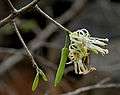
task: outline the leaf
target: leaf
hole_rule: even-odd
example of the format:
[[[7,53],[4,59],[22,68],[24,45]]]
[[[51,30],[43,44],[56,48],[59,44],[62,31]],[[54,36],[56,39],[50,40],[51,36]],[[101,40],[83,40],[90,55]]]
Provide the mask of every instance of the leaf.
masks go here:
[[[32,89],[33,93],[35,91],[38,86],[39,82],[39,76],[40,78],[39,73],[37,73],[33,82]]]
[[[42,77],[44,81],[48,81],[47,77],[40,68],[38,71],[39,73]]]
[[[56,86],[61,80],[64,73],[65,66],[65,62],[66,63],[69,51],[67,47],[66,49],[65,46],[62,50],[61,57],[60,64],[58,68],[55,80],[54,86]]]

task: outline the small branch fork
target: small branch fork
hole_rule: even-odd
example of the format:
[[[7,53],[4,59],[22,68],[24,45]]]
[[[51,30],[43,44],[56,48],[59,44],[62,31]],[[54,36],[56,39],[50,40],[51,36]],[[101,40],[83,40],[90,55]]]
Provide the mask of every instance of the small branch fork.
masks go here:
[[[14,19],[15,19],[16,16],[20,15],[20,13],[22,13],[28,9],[33,6],[42,14],[47,18],[50,20],[62,29],[68,33],[71,33],[71,31],[64,27],[59,23],[53,19],[48,15],[41,10],[37,4],[39,1],[40,0],[34,0],[30,3],[24,7],[18,10],[14,7],[10,0],[8,0],[9,3],[13,11],[9,16],[0,21],[0,27],[8,23]]]
[[[1,27],[13,20],[14,18],[18,16],[22,13],[23,13],[33,6],[37,4],[40,0],[34,0],[30,3],[22,8],[18,10],[14,8],[14,7],[10,0],[8,0],[9,3],[13,11],[12,13],[7,16],[7,17],[0,21],[0,27]]]
[[[96,84],[94,85],[83,87],[79,88],[74,91],[62,94],[63,95],[77,95],[83,92],[90,91],[88,90],[101,89],[105,88],[103,89],[110,88],[120,88],[120,84],[115,83],[103,84],[109,81],[110,79],[111,78],[106,78]]]
[[[12,20],[14,25],[14,27],[19,38],[27,52],[33,63],[38,70],[38,67],[31,53],[27,47],[21,35],[20,34],[14,19],[16,17],[12,15],[16,14],[16,15],[26,10],[30,7],[34,5],[35,5],[35,8],[42,14],[47,18],[57,25],[58,26],[65,31],[66,35],[66,36],[70,36],[67,34],[72,32],[70,31],[66,28],[64,27],[56,21],[50,17],[50,16],[45,13],[38,7],[37,2],[40,0],[34,0],[29,4],[22,8],[18,10],[14,7],[10,0],[8,0],[9,3],[12,9],[14,14],[11,14],[7,17],[1,21],[0,20],[0,24],[1,26],[4,22],[8,23],[10,21],[8,20]],[[68,42],[67,40],[66,44]],[[13,18],[11,19],[9,18]]]
[[[39,1],[40,0],[34,0],[30,3],[24,7],[18,10],[14,7],[10,0],[8,0],[9,3],[13,11],[9,16],[4,19],[0,21],[0,27],[10,22],[15,19],[16,16],[20,15],[20,13],[22,13],[28,9],[29,8],[33,6],[42,14],[47,18],[53,22],[55,24],[65,31],[66,37],[65,46],[68,42],[69,44],[69,33],[71,33],[71,31],[66,28],[59,23],[53,19],[51,17],[41,10],[37,4]]]

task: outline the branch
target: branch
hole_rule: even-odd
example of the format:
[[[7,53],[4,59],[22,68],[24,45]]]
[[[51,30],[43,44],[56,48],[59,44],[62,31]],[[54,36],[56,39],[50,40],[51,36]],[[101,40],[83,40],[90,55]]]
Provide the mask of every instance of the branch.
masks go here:
[[[13,21],[14,27],[18,36],[24,47],[32,61],[35,66],[37,67],[37,65],[31,53],[27,47],[20,33],[19,32],[19,31],[15,22],[16,21]]]
[[[10,0],[8,0],[9,3],[13,11],[13,12],[17,12],[17,11],[14,7]]]
[[[15,22],[16,21],[13,21],[14,27],[18,36],[24,47],[30,58],[33,64],[33,66],[35,66],[37,73],[39,70],[39,73],[43,76],[45,76],[43,72],[38,66],[33,57],[31,53],[27,47],[27,46],[24,41],[20,33],[19,32],[19,31]]]
[[[107,78],[94,85],[83,87],[79,88],[74,91],[63,94],[61,95],[77,95],[83,92],[89,91],[90,90],[99,89],[103,89],[106,88],[104,89],[109,88],[120,88],[120,82],[119,84],[117,83],[118,84],[113,83],[107,84],[102,84],[104,83],[110,80],[108,79],[110,78]]]
[[[38,5],[36,5],[35,8],[42,14],[47,18],[50,20],[62,29],[67,32],[70,33],[70,31],[66,28],[64,27],[59,23],[53,19],[48,15],[40,9]]]
[[[13,13],[9,14],[7,17],[0,21],[0,27],[1,27],[13,20],[14,18],[18,16],[22,13],[23,13],[33,6],[37,4],[39,1],[40,0],[33,0],[32,2],[22,8],[18,10],[15,9]],[[8,1],[10,4],[13,10],[13,8],[14,8],[11,2],[8,0]]]
[[[37,4],[36,4],[35,8],[42,14],[47,18],[57,25],[58,26],[65,31],[66,38],[65,41],[65,45],[64,46],[68,48],[69,46],[69,40],[70,42],[69,37],[69,33],[71,33],[71,31],[66,28],[59,23],[53,19],[39,8]]]
[[[74,3],[68,11],[67,11],[62,15],[56,19],[57,22],[61,24],[64,24],[70,20],[74,17],[75,17],[76,14],[81,11],[81,10],[84,6],[86,4],[87,0],[75,0]],[[55,32],[56,32],[56,31],[58,28],[56,24],[52,23],[50,23],[44,30],[37,35],[35,39],[31,41],[29,45],[31,46],[32,50],[35,50],[40,47],[44,45],[42,44],[38,41],[43,41],[44,43],[46,39]]]
[[[78,13],[82,8],[85,4],[87,0],[76,0],[75,2],[69,10],[62,15],[63,16],[58,17],[57,22],[59,22],[61,24],[66,23],[68,21]],[[2,73],[4,72],[11,67],[17,63],[22,59],[23,59],[24,50],[23,52],[23,50],[19,50],[19,51],[12,56],[11,56],[6,60],[4,60],[0,67],[6,67],[2,69],[0,69],[0,74],[4,74]],[[50,46],[52,45],[46,45],[48,44],[44,43],[45,39],[49,37],[49,35],[50,35],[55,32],[56,29],[58,28],[55,24],[51,23],[52,24],[48,25],[46,29],[44,29],[42,33],[44,34],[39,34],[36,39],[39,41],[42,41],[37,44],[41,45],[39,46],[43,46],[45,45],[49,47]],[[33,4],[35,4],[40,0],[34,0],[28,5],[27,5],[24,7],[16,11],[21,13],[25,11],[29,8],[33,6],[35,5]],[[8,23],[10,21],[16,17],[13,16],[15,16],[12,12],[9,16],[4,19],[5,20],[0,21],[0,26],[3,25],[5,25],[6,21]],[[33,43],[31,44],[29,44],[29,46],[33,51],[36,50],[34,47],[37,43],[34,39]],[[39,37],[41,40],[38,40]],[[11,17],[12,19],[10,19]],[[18,15],[19,17],[19,14]],[[34,42],[35,41],[35,44]]]

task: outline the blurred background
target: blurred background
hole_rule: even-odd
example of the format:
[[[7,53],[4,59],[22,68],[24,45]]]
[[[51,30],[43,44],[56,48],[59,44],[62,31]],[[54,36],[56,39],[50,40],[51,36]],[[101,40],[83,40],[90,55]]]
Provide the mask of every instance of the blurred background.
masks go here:
[[[31,50],[36,61],[42,70],[48,75],[49,81],[47,82],[41,81],[39,86],[34,95],[59,95],[76,89],[85,86],[92,85],[107,77],[111,78],[111,82],[120,83],[120,24],[120,0],[40,0],[39,5],[42,10],[57,21],[70,30],[73,31],[83,28],[88,29],[91,35],[96,37],[109,38],[110,40],[108,44],[109,54],[104,56],[91,54],[90,57],[90,64],[95,67],[97,70],[88,74],[84,76],[75,74],[73,69],[73,65],[66,65],[65,73],[61,82],[59,86],[55,87],[53,85],[56,71],[59,64],[60,56],[60,51],[64,44],[64,36],[63,30],[60,29],[50,21],[42,15],[34,8],[29,9],[28,11],[22,14],[18,17],[16,19],[17,24],[19,28],[21,34],[27,45]],[[0,28],[0,95],[33,95],[31,89],[32,83],[36,73],[35,69],[32,66],[32,64],[25,52],[22,45],[15,32],[13,25],[9,22],[8,24]],[[115,87],[110,89],[97,89],[85,92],[80,94],[82,95],[120,95],[120,88],[116,89]],[[0,0],[0,21],[11,13],[11,9],[9,5],[7,0]],[[33,0],[11,0],[11,1],[17,10],[28,4]]]

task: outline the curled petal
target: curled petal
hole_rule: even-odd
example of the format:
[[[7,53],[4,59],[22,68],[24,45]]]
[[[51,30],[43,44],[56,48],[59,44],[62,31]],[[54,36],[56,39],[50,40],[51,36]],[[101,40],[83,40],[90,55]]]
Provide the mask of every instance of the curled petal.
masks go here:
[[[79,36],[82,35],[80,36],[85,36],[86,35],[84,31],[80,30],[75,31],[77,32]]]
[[[108,50],[106,49],[104,49],[100,47],[93,44],[91,44],[87,46],[90,50],[95,50],[101,53],[102,55],[107,54],[108,54]]]
[[[90,39],[95,40],[103,41],[108,42],[110,40],[107,38],[104,39],[102,38],[90,37]]]
[[[93,45],[94,44],[102,46],[108,45],[107,44],[101,41],[97,40],[92,40],[90,41]]]
[[[77,63],[74,63],[74,69],[76,74],[78,74],[77,67]]]
[[[81,29],[81,31],[83,31],[86,35],[84,36],[88,37],[90,36],[90,35],[87,29]]]

